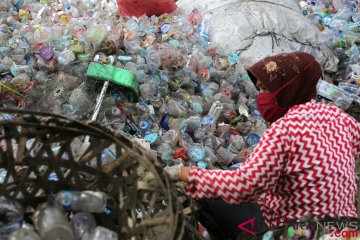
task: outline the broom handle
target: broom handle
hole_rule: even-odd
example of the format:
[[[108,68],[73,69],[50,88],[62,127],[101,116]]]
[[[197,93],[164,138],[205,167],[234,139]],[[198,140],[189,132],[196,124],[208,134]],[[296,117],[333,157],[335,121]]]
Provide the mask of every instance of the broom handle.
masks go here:
[[[97,118],[100,111],[101,106],[105,96],[107,90],[110,82],[110,75],[108,71],[108,78],[107,80],[104,84],[101,92],[99,96],[98,97],[94,111],[93,115],[92,116],[91,121],[95,121]],[[87,135],[85,138],[84,143],[88,143],[90,140],[90,136]]]

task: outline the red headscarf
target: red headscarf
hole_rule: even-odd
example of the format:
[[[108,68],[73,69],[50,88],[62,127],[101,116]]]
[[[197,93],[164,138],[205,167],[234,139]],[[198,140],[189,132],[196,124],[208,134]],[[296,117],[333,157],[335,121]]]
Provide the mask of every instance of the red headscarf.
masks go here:
[[[305,103],[316,97],[316,86],[320,78],[323,78],[322,70],[319,64],[312,55],[302,52],[294,52],[292,53],[284,53],[273,56],[267,57],[247,69],[248,73],[255,85],[257,81],[259,81],[266,86],[269,91],[273,93],[279,90],[276,96],[277,103],[279,107],[286,108],[288,109],[296,105]]]

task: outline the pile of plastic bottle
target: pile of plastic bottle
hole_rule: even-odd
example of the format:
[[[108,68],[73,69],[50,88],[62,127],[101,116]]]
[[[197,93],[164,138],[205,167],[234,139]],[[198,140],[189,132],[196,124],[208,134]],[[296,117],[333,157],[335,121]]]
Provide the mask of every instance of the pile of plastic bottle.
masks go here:
[[[221,53],[209,43],[212,37],[208,35],[210,27],[208,18],[195,9],[190,16],[172,16],[168,15],[127,19],[119,18],[115,1],[74,1],[70,0],[56,1],[13,1],[1,2],[0,29],[0,57],[1,87],[0,96],[2,104],[6,107],[15,107],[55,113],[77,119],[88,119],[94,109],[99,92],[104,81],[92,80],[85,74],[91,61],[112,65],[117,69],[124,69],[131,72],[140,89],[141,96],[129,96],[127,89],[112,84],[105,97],[97,121],[119,132],[124,132],[136,139],[166,164],[196,165],[204,169],[218,167],[227,168],[231,166],[235,169],[247,157],[258,142],[267,126],[256,110],[256,89],[249,78],[236,53]],[[111,149],[102,152],[103,161],[108,162],[114,160]]]
[[[1,239],[18,240],[51,240],[55,239],[82,240],[118,240],[118,233],[101,226],[97,226],[96,220],[93,214],[106,212],[106,195],[100,192],[84,191],[80,192],[72,191],[62,191],[49,198],[49,203],[44,203],[37,207],[32,217],[31,222],[24,218],[25,209],[21,205],[14,201],[0,199],[0,203],[2,214],[6,215],[1,223],[0,233]],[[65,214],[76,211],[71,218],[71,222],[68,222],[68,216]]]
[[[331,84],[324,81],[320,81],[318,88],[318,94],[322,97],[338,106],[344,110],[348,109],[352,102],[356,101],[360,102],[360,69],[359,67],[360,51],[357,45],[360,39],[360,9],[359,1],[349,0],[309,0],[305,1],[299,1],[299,5],[304,16],[315,24],[320,29],[319,42],[327,44],[330,48],[334,49],[334,52],[339,59],[338,72],[332,78]]]
[[[101,105],[97,120],[106,126],[131,136],[167,165],[181,164],[198,166],[203,169],[223,168],[232,169],[239,167],[259,141],[267,126],[256,109],[257,90],[249,78],[237,54],[219,52],[211,43],[209,20],[195,9],[190,16],[177,16],[169,15],[124,19],[117,14],[116,0],[1,0],[0,5],[0,106],[56,113],[76,119],[89,119],[95,108],[103,81],[92,79],[86,74],[92,61],[113,66],[115,70],[123,69],[131,72],[141,94],[137,96],[129,95],[129,88],[112,83]],[[300,2],[304,14],[322,29],[319,39],[334,48],[341,61],[336,79],[337,86],[321,81],[318,88],[320,95],[345,109],[360,96],[360,72],[359,65],[360,52],[355,43],[359,35],[360,14],[357,1],[315,1]],[[42,239],[51,239],[57,233],[59,225],[70,240],[75,233],[76,239],[103,239],[99,237],[108,236],[104,239],[116,239],[116,234],[96,225],[91,214],[81,212],[97,208],[93,206],[83,209],[84,204],[82,196],[89,197],[86,193],[75,193],[61,192],[50,205],[39,206],[34,215],[34,226]],[[31,229],[23,228],[13,233],[15,237],[9,239],[25,239],[25,235],[36,239],[37,234]],[[111,148],[102,151],[102,161],[107,163],[115,160]],[[72,229],[63,212],[65,205],[65,210],[81,211],[72,218]],[[92,193],[91,204],[99,202],[102,211],[100,193]],[[2,119],[9,120],[17,116],[3,115]],[[70,197],[75,199],[69,206],[65,202]],[[90,236],[77,237],[85,232]],[[21,222],[20,216],[14,223]]]

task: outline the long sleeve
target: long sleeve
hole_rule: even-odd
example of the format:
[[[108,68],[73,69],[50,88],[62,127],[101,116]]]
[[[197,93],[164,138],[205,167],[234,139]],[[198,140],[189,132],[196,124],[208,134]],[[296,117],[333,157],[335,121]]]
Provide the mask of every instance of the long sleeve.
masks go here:
[[[358,122],[353,118],[348,117],[349,121],[348,125],[349,129],[349,131],[352,137],[351,137],[352,139],[355,157],[356,158],[360,158],[360,123]]]
[[[244,164],[235,171],[213,170],[201,170],[197,168],[191,168],[189,176],[186,191],[190,196],[196,199],[207,198],[221,198],[230,203],[240,203],[253,201],[264,192],[274,189],[281,175],[281,173],[286,161],[290,143],[290,139],[286,128],[283,121],[277,121],[265,132],[258,145]]]

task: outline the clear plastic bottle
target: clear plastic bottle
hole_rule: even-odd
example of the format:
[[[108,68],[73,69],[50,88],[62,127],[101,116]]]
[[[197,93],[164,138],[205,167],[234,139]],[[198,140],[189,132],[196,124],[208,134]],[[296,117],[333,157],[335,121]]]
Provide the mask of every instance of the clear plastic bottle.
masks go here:
[[[200,35],[202,38],[204,42],[202,43],[206,46],[209,42],[209,36],[211,28],[210,26],[211,26],[210,22],[210,18],[207,14],[206,16],[204,16],[200,26],[201,32],[200,30]]]
[[[227,148],[227,150],[233,153],[234,154],[238,154],[245,146],[245,142],[243,137],[239,135],[232,135],[230,138],[229,144]]]
[[[156,48],[149,48],[148,50],[147,48],[146,60],[148,69],[153,72],[157,70],[158,70],[161,65],[161,61],[160,57],[159,52],[154,49]]]
[[[8,238],[8,240],[40,240],[40,236],[34,231],[31,229],[22,228],[22,229],[17,230],[11,234]]]
[[[333,30],[328,28],[325,28],[318,36],[318,38],[319,42],[324,43],[330,47],[331,48],[335,46],[338,38]]]
[[[69,211],[83,211],[95,213],[101,213],[105,210],[106,206],[106,200],[107,198],[105,194],[101,192],[87,191],[62,191],[57,193],[54,200],[54,205],[59,208]]]
[[[181,105],[176,101],[174,99],[170,99],[167,103],[167,107],[168,113],[172,116],[176,118],[181,118],[186,116],[187,114],[186,108]]]
[[[45,203],[38,207],[33,215],[33,219],[34,225],[42,240],[52,240],[56,239],[67,240],[74,240],[74,235],[72,231],[71,227],[64,213],[60,210]]]
[[[76,60],[76,57],[72,51],[69,50],[65,50],[59,54],[57,59],[59,63],[60,64],[64,66],[65,66]]]
[[[0,207],[2,215],[5,216],[0,223],[0,232],[5,233],[10,233],[15,230],[16,230],[21,227],[20,223],[22,222],[24,214],[24,210],[22,206],[17,202],[12,200],[0,199]]]
[[[334,102],[335,105],[345,110],[347,110],[350,106],[354,99],[351,95],[351,94],[340,88],[334,85],[322,80],[320,80],[317,86],[317,91],[318,95],[319,95]]]
[[[51,28],[45,27],[36,27],[36,31],[34,32],[34,36],[33,36],[35,44],[36,43],[46,43],[50,42],[50,41],[52,37],[52,32]]]
[[[228,164],[230,163],[234,160],[235,156],[234,154],[223,147],[219,147],[219,148],[216,152],[219,157],[224,161],[224,163]]]
[[[338,10],[335,16],[333,17],[336,19],[340,19],[346,21],[347,21],[351,18],[354,13],[351,8],[348,4],[346,4],[344,5],[339,8],[336,9]],[[334,0],[333,3],[334,5]]]
[[[93,231],[96,227],[96,221],[93,215],[89,213],[85,212],[79,212],[74,215],[71,220],[71,225],[73,229],[75,235],[75,239],[78,240],[85,240],[89,239],[89,236],[92,230]]]
[[[74,18],[78,18],[79,16],[79,10],[73,5],[69,3],[68,2],[65,6],[65,12],[70,16]]]
[[[97,227],[96,227],[90,235],[88,239],[89,240],[118,240],[118,234],[115,232],[103,227],[99,226]]]
[[[11,0],[2,0],[0,3],[0,9],[7,9],[13,6],[13,5]]]

